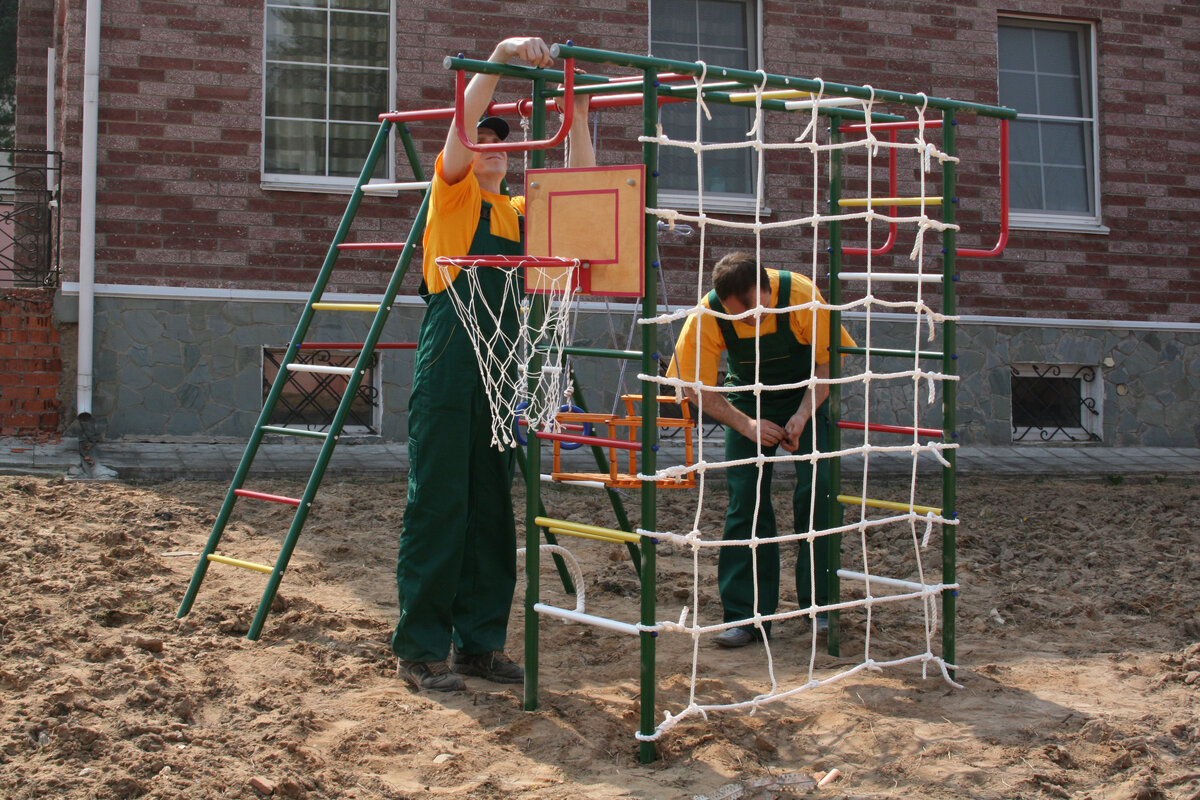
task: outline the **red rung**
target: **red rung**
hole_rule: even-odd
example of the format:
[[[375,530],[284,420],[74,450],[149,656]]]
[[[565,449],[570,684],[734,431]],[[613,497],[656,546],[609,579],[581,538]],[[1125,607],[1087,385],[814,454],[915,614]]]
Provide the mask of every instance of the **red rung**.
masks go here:
[[[362,243],[341,243],[336,246],[340,250],[373,250],[396,249],[403,249],[407,243],[399,242],[364,242]]]
[[[1002,253],[1006,246],[1009,234],[1009,120],[1005,119],[1001,121],[1000,157],[1001,185],[1001,231],[999,239],[994,247],[988,250],[969,248],[960,248],[956,250],[957,255],[962,257],[985,258],[998,256]]]
[[[865,423],[852,421],[837,421],[838,428],[858,430],[866,430],[877,432],[908,434],[915,433],[920,436],[942,438],[944,434],[943,430],[938,429],[875,424],[866,425]]]
[[[559,423],[559,426],[565,430],[582,431],[586,430],[585,426],[577,424],[573,424]],[[518,423],[523,426],[528,426],[529,422],[524,417],[520,417]]]
[[[297,349],[306,350],[362,350],[363,342],[306,342],[299,345]],[[417,348],[417,342],[398,342],[396,343],[376,343],[375,350],[412,350]]]
[[[873,249],[854,247],[843,247],[843,253],[849,255],[864,255],[879,256],[889,253],[896,241],[898,225],[894,220],[889,222],[888,229],[888,236],[883,245]],[[897,168],[897,151],[894,147],[889,149],[889,197],[898,197]],[[893,217],[897,216],[897,207],[892,205],[889,209],[889,216]],[[892,129],[889,133],[889,142],[896,143],[896,133]]]
[[[301,501],[297,498],[293,498],[246,490],[237,489],[233,492],[237,496],[261,500],[295,506],[299,506]]]
[[[641,443],[625,441],[607,438],[583,436],[550,432],[535,432],[537,438],[590,445],[635,451],[641,451],[642,447]]]

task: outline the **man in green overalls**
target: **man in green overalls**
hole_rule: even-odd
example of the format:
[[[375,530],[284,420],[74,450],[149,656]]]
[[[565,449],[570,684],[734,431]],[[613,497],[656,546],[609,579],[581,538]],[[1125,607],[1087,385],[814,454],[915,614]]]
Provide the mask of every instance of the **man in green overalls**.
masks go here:
[[[459,141],[453,122],[431,180],[429,221],[425,232],[422,295],[428,304],[419,334],[409,411],[409,479],[397,567],[400,618],[391,642],[403,677],[417,687],[448,692],[464,688],[463,674],[503,683],[522,683],[524,671],[503,653],[516,578],[516,539],[511,494],[515,451],[492,447],[491,415],[477,359],[446,291],[451,283],[460,297],[472,291],[465,275],[452,267],[444,274],[434,262],[439,256],[522,255],[524,198],[500,194],[508,166],[505,152],[473,152]],[[502,64],[517,57],[536,67],[551,67],[549,48],[541,38],[511,38],[499,43],[489,59]],[[593,166],[595,160],[587,127],[587,97],[577,99],[571,133],[570,166]],[[476,121],[489,105],[499,77],[476,73],[465,90],[464,118]],[[479,268],[477,301],[496,309],[513,275],[494,268]],[[499,117],[486,117],[469,128],[481,144],[506,139],[510,126]],[[511,332],[517,324],[515,309],[507,309],[498,323]],[[445,662],[453,644],[450,667]]]
[[[813,378],[829,378],[829,310],[816,307],[730,320],[703,313],[690,315],[679,337],[668,375],[708,387],[715,386],[721,353],[727,351],[729,366],[726,387],[762,385],[759,396],[751,390],[725,393],[705,388],[683,390],[693,403],[703,402],[703,412],[724,424],[726,461],[753,460],[759,455],[774,456],[778,448],[799,453],[828,450],[827,384],[795,385]],[[714,638],[716,645],[742,647],[770,633],[771,620],[754,620],[777,612],[780,571],[780,545],[753,541],[777,536],[770,494],[774,463],[762,464],[747,463],[726,468],[729,498],[723,540],[750,540],[750,545],[720,547],[718,579],[725,623],[744,621],[744,625],[727,628]],[[723,257],[713,270],[713,289],[700,304],[719,314],[739,315],[758,307],[778,309],[825,302],[809,278],[795,273],[762,269],[753,254],[738,252]],[[796,460],[797,485],[792,497],[796,534],[829,528],[827,506],[830,491],[827,460],[818,461],[814,496],[812,462]],[[796,576],[798,602],[802,608],[828,604],[826,539],[815,539],[811,551],[807,542],[799,543]],[[841,346],[854,346],[844,328],[841,333]],[[823,614],[817,618],[818,629],[827,624]]]

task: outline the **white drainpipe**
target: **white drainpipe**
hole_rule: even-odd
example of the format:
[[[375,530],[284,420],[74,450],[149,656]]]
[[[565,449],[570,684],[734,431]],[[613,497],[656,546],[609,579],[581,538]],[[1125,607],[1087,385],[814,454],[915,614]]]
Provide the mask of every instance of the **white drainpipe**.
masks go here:
[[[82,134],[79,254],[79,295],[76,411],[79,419],[85,422],[92,417],[93,366],[96,189],[99,87],[100,24],[101,0],[87,0],[86,5]]]

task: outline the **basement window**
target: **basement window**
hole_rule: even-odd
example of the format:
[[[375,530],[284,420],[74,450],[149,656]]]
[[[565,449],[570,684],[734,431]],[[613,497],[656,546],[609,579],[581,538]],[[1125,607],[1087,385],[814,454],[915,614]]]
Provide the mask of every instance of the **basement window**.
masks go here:
[[[349,375],[292,371],[267,424],[277,426],[324,432],[329,430],[349,382]],[[352,400],[342,427],[343,434],[378,435],[380,427],[380,377],[378,368],[378,353],[373,353],[366,371]],[[303,350],[298,355],[294,363],[335,367],[355,367],[359,356],[359,350]],[[264,404],[279,372],[286,350],[281,348],[263,348],[262,388]]]
[[[1102,429],[1102,381],[1099,368],[1091,365],[1025,364],[1011,365],[1012,441],[1022,443],[1101,441]]]

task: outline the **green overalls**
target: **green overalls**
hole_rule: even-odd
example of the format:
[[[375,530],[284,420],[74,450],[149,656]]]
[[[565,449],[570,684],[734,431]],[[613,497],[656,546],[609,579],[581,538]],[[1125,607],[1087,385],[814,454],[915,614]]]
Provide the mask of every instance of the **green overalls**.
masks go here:
[[[445,661],[452,639],[457,652],[472,654],[503,650],[516,579],[516,538],[511,496],[515,452],[491,447],[491,416],[470,338],[458,319],[447,290],[430,296],[422,283],[421,293],[428,303],[419,336],[409,408],[409,479],[397,565],[400,618],[392,639],[392,651],[403,661]],[[484,201],[468,255],[521,255],[523,242],[496,237],[490,231],[491,205]],[[499,307],[505,282],[518,280],[501,269],[477,268],[482,297],[493,309]],[[510,303],[500,323],[504,330],[515,331],[517,313]],[[461,295],[469,290],[465,269],[460,271],[452,285]]]
[[[775,332],[758,336],[759,368],[758,379],[763,385],[797,383],[810,377],[811,348],[796,339],[786,314],[777,315]],[[720,547],[718,577],[725,623],[754,617],[754,562],[751,547]],[[752,538],[758,468],[755,464],[727,468],[729,498],[723,537],[726,541]],[[727,347],[729,368],[726,386],[746,386],[755,382],[755,338],[738,338],[731,320],[717,320]],[[771,543],[757,545],[758,614],[774,614],[778,608],[780,561],[779,544]],[[806,391],[803,387],[785,390],[764,390],[761,395],[761,417],[782,426],[798,409]],[[812,463],[796,460],[797,485],[792,497],[796,533],[807,532],[810,515]],[[776,536],[776,521],[771,502],[772,463],[765,463],[761,485],[761,499],[755,536],[762,539]],[[821,461],[817,469],[817,495],[813,518],[814,530],[827,529],[829,484],[827,461]],[[812,603],[808,542],[799,542],[796,572],[798,602],[803,609]],[[756,443],[726,426],[725,433],[725,456],[730,461],[756,457]],[[816,539],[813,546],[818,604],[826,604],[828,562],[825,539]],[[753,392],[727,394],[732,406],[753,418],[757,413]],[[823,452],[829,451],[827,410],[823,403],[816,415],[818,449]],[[779,271],[778,307],[791,306],[791,272]],[[798,453],[808,452],[812,441],[812,420],[802,432]],[[709,295],[710,308],[721,313],[727,313],[713,290]],[[763,456],[774,456],[777,446],[762,446]],[[770,621],[763,624],[769,634]]]

